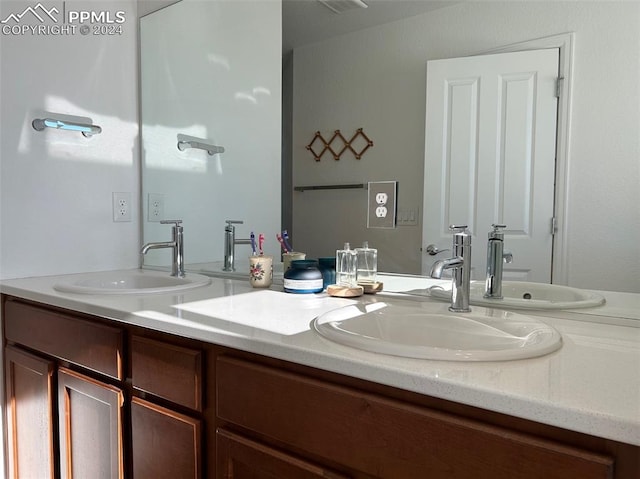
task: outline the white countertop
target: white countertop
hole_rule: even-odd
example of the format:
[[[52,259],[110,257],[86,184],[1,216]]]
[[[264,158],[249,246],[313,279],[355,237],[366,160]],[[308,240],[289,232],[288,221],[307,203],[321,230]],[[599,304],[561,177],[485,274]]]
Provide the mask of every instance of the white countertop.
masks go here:
[[[363,297],[357,300],[332,298],[325,295],[294,295],[282,293],[279,284],[268,290],[253,290],[245,280],[212,278],[211,285],[175,294],[131,295],[87,295],[56,292],[52,285],[75,277],[70,275],[5,280],[0,283],[0,292],[30,300],[131,324],[306,365],[563,428],[640,446],[640,294],[599,292],[607,297],[607,305],[590,310],[535,312],[536,316],[557,329],[564,336],[561,350],[539,358],[497,362],[461,362],[408,359],[361,351],[327,341],[310,329],[309,324],[316,315],[356,301],[373,301],[383,296],[385,301],[430,301],[420,295],[404,299],[394,294]],[[403,279],[387,277],[389,284]]]

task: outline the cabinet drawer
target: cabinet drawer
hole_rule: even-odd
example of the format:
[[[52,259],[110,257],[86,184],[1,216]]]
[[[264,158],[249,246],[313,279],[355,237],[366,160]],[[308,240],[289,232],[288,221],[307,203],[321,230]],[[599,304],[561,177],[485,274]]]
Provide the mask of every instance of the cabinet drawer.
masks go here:
[[[123,379],[122,363],[123,339],[124,332],[120,329],[99,324],[17,301],[10,300],[5,302],[5,333],[7,340],[14,342],[55,357],[117,379]]]
[[[334,472],[323,467],[310,463],[222,429],[218,429],[216,433],[217,457],[216,461],[217,477],[232,479],[263,479],[284,478],[307,479],[345,479],[349,477]]]
[[[201,351],[173,345],[163,342],[137,336],[133,336],[131,340],[132,368],[132,384],[137,389],[155,395],[197,411],[202,411],[203,402],[202,397],[202,365],[203,359]]]
[[[217,364],[217,411],[220,418],[299,450],[306,451],[316,457],[324,457],[353,469],[381,478],[408,479],[419,477],[494,479],[502,478],[523,479],[579,477],[583,479],[604,479],[612,476],[613,460],[609,457],[521,433],[390,399],[236,359],[220,357]]]

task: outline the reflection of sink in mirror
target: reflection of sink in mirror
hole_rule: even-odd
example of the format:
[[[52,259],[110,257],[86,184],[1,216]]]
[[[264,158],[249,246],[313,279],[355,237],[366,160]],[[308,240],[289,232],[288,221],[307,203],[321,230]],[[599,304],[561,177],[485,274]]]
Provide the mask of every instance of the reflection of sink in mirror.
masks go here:
[[[463,361],[488,361],[532,358],[550,353],[561,347],[562,341],[560,334],[555,329],[532,317],[510,312],[478,307],[470,313],[452,313],[447,310],[448,306],[440,303],[421,303],[408,306],[379,302],[368,304],[355,304],[333,310],[318,317],[312,323],[314,330],[324,337],[338,343],[372,352],[412,358]]]
[[[213,277],[237,279],[249,279],[249,263],[243,259],[243,261],[238,261],[235,266],[235,271],[223,271],[224,261],[210,262],[206,263],[188,264],[186,267],[187,270],[208,275]],[[283,276],[283,263],[279,262],[275,262],[273,266],[274,270],[274,280],[282,282]]]
[[[485,283],[481,281],[472,281],[470,289],[470,304],[490,307],[520,309],[571,309],[595,307],[605,303],[605,298],[596,293],[566,286],[551,284],[510,281],[504,281],[502,285],[503,299],[484,298]],[[430,289],[431,297],[448,301],[451,299],[451,285],[445,286],[435,286]]]
[[[62,282],[55,285],[54,289],[61,292],[84,294],[146,294],[178,292],[208,285],[212,281],[209,277],[196,274],[188,274],[183,278],[172,277],[167,272],[143,270],[126,270],[90,273],[72,276],[68,282]]]

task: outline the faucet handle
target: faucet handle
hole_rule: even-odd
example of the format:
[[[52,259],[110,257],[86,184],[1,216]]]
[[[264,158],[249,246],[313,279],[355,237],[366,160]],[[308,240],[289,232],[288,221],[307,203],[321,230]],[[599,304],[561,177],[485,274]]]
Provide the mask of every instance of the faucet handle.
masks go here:
[[[160,223],[163,224],[172,224],[179,228],[180,224],[181,226],[182,220],[161,220]]]
[[[466,225],[455,225],[453,224],[449,226],[449,230],[455,233],[461,232],[465,232],[466,231],[468,226]]]
[[[493,224],[491,225],[493,229],[488,234],[488,238],[491,239],[498,239],[502,240],[504,237],[504,231],[503,231],[507,226],[503,224]]]

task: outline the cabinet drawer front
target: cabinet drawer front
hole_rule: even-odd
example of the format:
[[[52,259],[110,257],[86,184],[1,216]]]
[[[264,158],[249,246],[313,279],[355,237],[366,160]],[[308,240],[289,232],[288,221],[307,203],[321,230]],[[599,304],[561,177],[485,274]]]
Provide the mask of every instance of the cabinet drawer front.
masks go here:
[[[136,389],[153,394],[173,402],[198,411],[202,411],[202,363],[203,359],[201,351],[182,347],[137,336],[131,338],[132,368],[132,384]]]
[[[611,458],[506,429],[412,405],[239,360],[220,357],[217,366],[217,400],[218,416],[222,419],[315,456],[324,457],[353,469],[381,478],[412,479],[419,477],[493,479],[503,478],[516,479],[564,479],[571,477],[586,479],[603,479],[611,477],[614,465]]]
[[[7,340],[15,342],[44,353],[120,380],[123,379],[122,363],[123,331],[117,328],[106,326],[16,301],[10,300],[5,302],[5,333]]]
[[[217,477],[233,479],[263,479],[284,478],[307,479],[347,479],[347,476],[336,473],[323,467],[312,464],[243,437],[222,429],[218,429],[216,435],[217,457],[216,461],[217,469]]]

